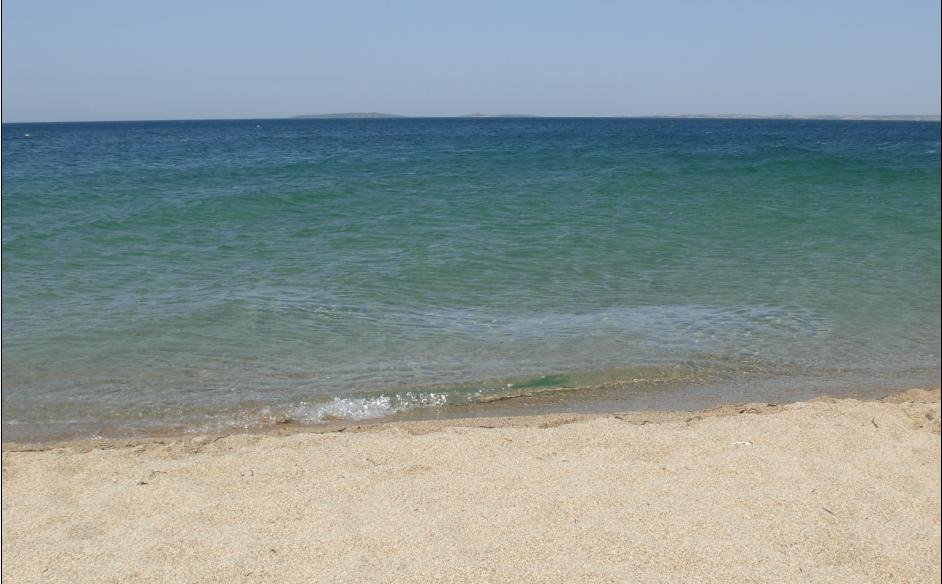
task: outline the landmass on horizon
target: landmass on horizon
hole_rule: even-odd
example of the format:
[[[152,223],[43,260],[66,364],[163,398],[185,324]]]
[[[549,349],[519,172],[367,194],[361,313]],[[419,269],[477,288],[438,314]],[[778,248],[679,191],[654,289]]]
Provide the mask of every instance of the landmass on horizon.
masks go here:
[[[292,119],[359,119],[368,118],[372,119],[377,118],[398,118],[409,117],[396,114],[373,112],[348,112],[344,113],[313,114],[292,116]]]
[[[347,113],[312,114],[292,116],[292,119],[374,119],[397,118],[408,118],[427,117],[425,116],[413,116],[387,113],[373,112],[351,112]],[[533,118],[542,116],[526,114],[491,114],[476,112],[475,113],[455,116],[427,116],[430,117],[461,118]]]
[[[579,118],[583,117],[614,118],[649,118],[656,119],[660,118],[677,119],[737,119],[828,120],[873,120],[896,121],[940,121],[940,115],[922,114],[855,115],[810,114],[806,115],[786,114],[772,114],[768,115],[752,114],[660,114],[637,116],[624,115],[598,116],[544,116],[532,114],[491,114],[478,112],[462,115],[427,116],[398,114],[374,112],[347,112],[343,113],[308,114],[292,116],[291,119],[376,119],[399,118],[422,118],[426,117],[445,118],[535,118],[572,117]]]

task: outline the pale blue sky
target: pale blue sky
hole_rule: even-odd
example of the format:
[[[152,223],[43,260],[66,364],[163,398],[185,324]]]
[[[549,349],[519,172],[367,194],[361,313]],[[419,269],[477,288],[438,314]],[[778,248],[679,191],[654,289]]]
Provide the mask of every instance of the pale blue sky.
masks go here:
[[[938,0],[880,1],[743,1],[583,2],[444,1],[390,2],[346,1],[316,2],[243,1],[3,0],[3,121],[28,121],[272,117],[311,113],[377,111],[416,115],[453,115],[477,112],[552,115],[642,115],[680,113],[813,114],[940,114],[940,12]]]

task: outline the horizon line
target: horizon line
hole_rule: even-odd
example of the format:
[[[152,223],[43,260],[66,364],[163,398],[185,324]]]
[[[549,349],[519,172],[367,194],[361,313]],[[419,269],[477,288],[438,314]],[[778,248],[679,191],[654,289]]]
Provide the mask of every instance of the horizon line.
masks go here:
[[[424,115],[394,114],[379,112],[346,112],[342,113],[307,114],[273,117],[217,117],[168,118],[89,119],[79,120],[50,120],[0,121],[3,125],[28,124],[128,123],[155,122],[241,121],[330,120],[355,120],[366,121],[404,119],[689,119],[766,120],[875,121],[942,121],[942,115],[938,114],[740,114],[736,113],[716,114],[687,114],[681,113],[626,115],[564,115],[514,114],[432,114]]]

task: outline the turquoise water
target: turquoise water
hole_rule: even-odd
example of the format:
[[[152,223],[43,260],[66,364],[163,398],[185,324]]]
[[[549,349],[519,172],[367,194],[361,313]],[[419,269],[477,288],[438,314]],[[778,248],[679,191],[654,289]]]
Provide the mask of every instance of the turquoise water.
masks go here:
[[[285,417],[306,423],[385,416],[489,411],[487,405],[536,412],[542,403],[573,409],[595,400],[604,407],[632,407],[637,396],[660,396],[658,406],[688,407],[698,397],[727,402],[747,394],[784,400],[805,396],[811,387],[834,392],[940,383],[940,123],[887,122],[581,119],[397,119],[389,120],[285,120],[3,125],[3,420],[5,439],[144,433],[156,428],[211,429],[264,425]]]

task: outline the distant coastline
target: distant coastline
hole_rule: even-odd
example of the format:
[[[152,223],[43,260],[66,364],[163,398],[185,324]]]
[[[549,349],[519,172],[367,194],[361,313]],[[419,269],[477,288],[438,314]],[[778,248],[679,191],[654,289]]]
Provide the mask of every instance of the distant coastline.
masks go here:
[[[740,119],[773,120],[831,120],[862,121],[940,121],[940,115],[817,115],[792,115],[788,114],[774,115],[728,114],[667,114],[665,115],[650,116],[654,118],[701,119],[727,119],[731,120]]]
[[[343,113],[309,114],[292,116],[292,119],[376,119],[399,118],[419,118],[427,116],[410,116],[397,114],[374,112],[346,112]],[[471,114],[452,116],[429,116],[431,117],[454,118],[534,118],[542,116],[527,114],[492,114],[476,112]]]
[[[543,116],[531,114],[493,114],[476,112],[470,114],[450,116],[415,116],[375,112],[346,112],[342,113],[308,114],[292,116],[291,119],[361,119],[424,118],[428,117],[449,119],[478,118],[552,118],[556,117],[567,118],[632,119],[705,119],[734,120],[832,120],[855,121],[940,121],[940,115],[905,114],[899,115],[819,115],[815,114],[803,115],[782,114],[768,115],[746,114],[665,114],[642,116]]]
[[[292,119],[367,119],[390,118],[398,118],[407,117],[402,115],[374,112],[347,112],[343,113],[313,114],[292,116]]]

